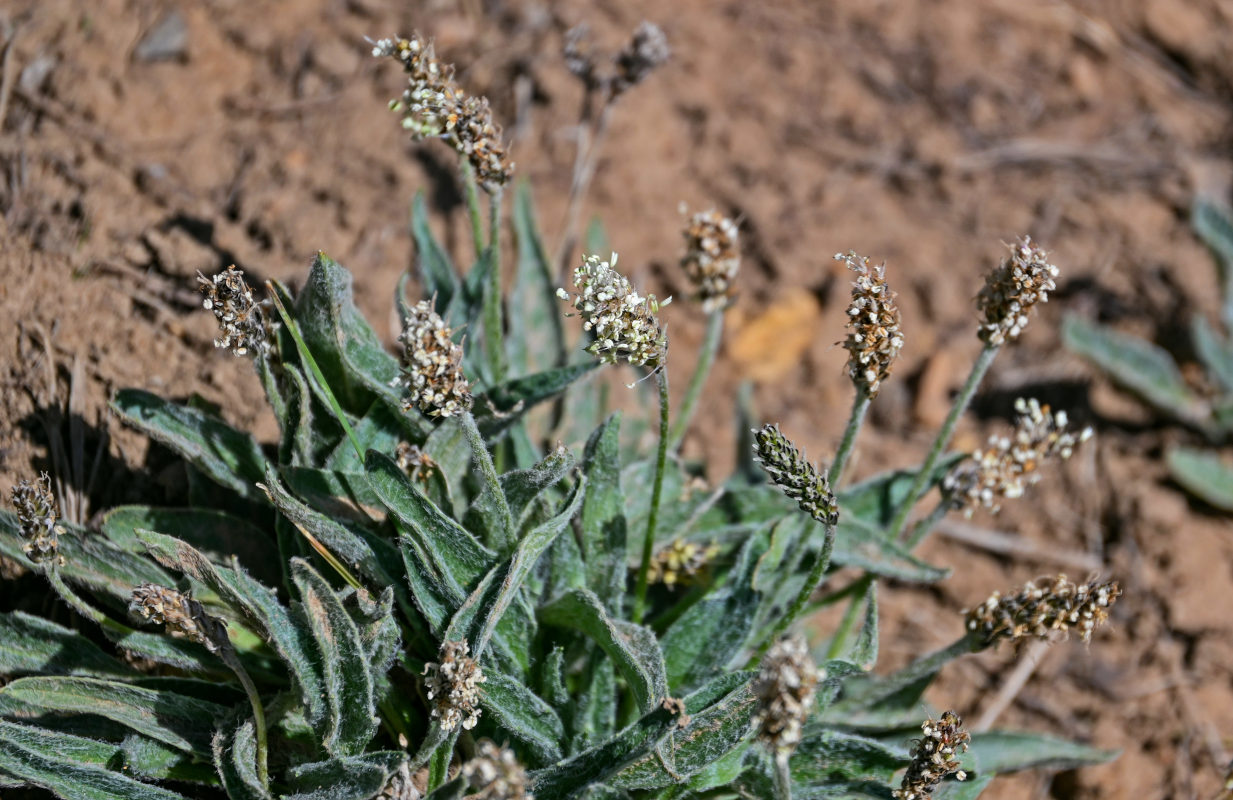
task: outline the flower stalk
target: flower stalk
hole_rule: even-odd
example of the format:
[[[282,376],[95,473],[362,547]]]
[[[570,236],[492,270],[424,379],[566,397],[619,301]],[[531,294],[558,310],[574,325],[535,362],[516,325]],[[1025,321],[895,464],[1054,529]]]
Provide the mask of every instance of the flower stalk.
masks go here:
[[[669,396],[667,371],[661,368],[656,374],[659,396],[660,419],[658,444],[650,507],[635,590],[635,596],[632,619],[636,624],[641,623],[645,614],[650,570],[652,562],[667,459],[669,440]]]

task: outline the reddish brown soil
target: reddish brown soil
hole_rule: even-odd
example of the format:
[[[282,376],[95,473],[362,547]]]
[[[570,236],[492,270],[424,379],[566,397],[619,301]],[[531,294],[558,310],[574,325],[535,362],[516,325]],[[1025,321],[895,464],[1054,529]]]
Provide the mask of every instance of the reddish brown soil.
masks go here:
[[[212,322],[191,294],[193,276],[236,262],[253,275],[295,282],[320,248],[355,272],[360,306],[389,336],[393,285],[411,260],[406,209],[417,188],[428,192],[439,233],[461,255],[467,227],[444,149],[408,143],[384,106],[402,85],[395,65],[372,62],[361,38],[421,30],[460,68],[461,82],[488,95],[514,141],[520,175],[531,180],[550,246],[558,240],[574,154],[573,131],[580,91],[558,57],[563,28],[587,20],[601,45],[617,47],[643,17],[663,25],[676,53],[671,63],[617,106],[587,212],[601,215],[623,263],[659,294],[681,293],[678,202],[741,216],[746,260],[717,373],[688,452],[715,458],[717,475],[731,463],[733,398],[740,379],[756,380],[758,409],[818,457],[833,449],[851,401],[840,350],[847,279],[829,256],[848,247],[888,263],[909,338],[896,375],[879,398],[853,467],[858,477],[918,459],[977,348],[970,300],[1006,240],[1030,232],[1064,269],[1060,290],[1019,343],[1001,356],[957,442],[968,447],[1005,428],[1010,398],[1031,392],[1099,428],[1096,444],[999,517],[978,516],[973,523],[1019,533],[1038,553],[1003,557],[938,536],[922,553],[955,573],[936,588],[887,587],[882,649],[886,668],[949,641],[961,630],[957,610],[1065,562],[1076,577],[1093,561],[1122,580],[1126,595],[1093,645],[1055,644],[998,721],[1125,751],[1108,767],[1004,778],[992,792],[1008,797],[1214,797],[1233,736],[1233,524],[1169,486],[1159,459],[1164,444],[1188,437],[1118,394],[1060,348],[1057,326],[1065,310],[1102,316],[1188,356],[1183,329],[1191,311],[1215,312],[1213,267],[1186,222],[1195,191],[1228,195],[1233,8],[1213,0],[1044,2],[939,0],[929,3],[859,0],[755,2],[383,2],[379,0],[220,0],[179,4],[188,40],[182,57],[152,62],[135,58],[136,45],[177,4],[152,0],[14,0],[0,9],[0,35],[9,35],[0,101],[0,489],[49,462],[48,427],[70,436],[53,411],[72,403],[90,454],[107,431],[106,462],[87,495],[96,508],[140,494],[148,500],[165,477],[143,443],[104,410],[112,389],[135,385],[180,398],[195,392],[268,439],[275,431],[248,365],[212,350]],[[1019,661],[1007,650],[971,658],[946,672],[929,699],[978,720]],[[683,303],[670,308],[674,387],[683,388],[702,329],[700,314]]]

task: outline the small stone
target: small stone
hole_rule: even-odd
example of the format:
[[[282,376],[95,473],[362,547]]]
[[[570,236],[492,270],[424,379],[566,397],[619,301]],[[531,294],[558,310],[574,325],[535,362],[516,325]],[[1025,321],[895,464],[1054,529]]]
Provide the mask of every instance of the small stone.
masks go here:
[[[187,23],[182,13],[173,8],[159,20],[141,39],[133,51],[133,59],[140,62],[148,62],[172,60],[185,60],[187,56],[188,34]]]

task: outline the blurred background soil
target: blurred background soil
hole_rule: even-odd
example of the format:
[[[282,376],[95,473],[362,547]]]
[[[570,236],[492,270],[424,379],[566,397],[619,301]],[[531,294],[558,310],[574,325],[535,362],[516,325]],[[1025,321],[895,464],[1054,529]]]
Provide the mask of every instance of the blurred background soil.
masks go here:
[[[1218,295],[1211,258],[1189,231],[1188,210],[1196,191],[1228,199],[1233,88],[1233,4],[1217,0],[913,2],[783,0],[772,2],[259,0],[6,0],[0,11],[0,491],[51,462],[52,439],[83,442],[84,459],[61,470],[81,498],[78,519],[126,499],[156,502],[177,483],[173,461],[118,424],[105,407],[111,391],[129,385],[184,399],[195,393],[268,441],[277,433],[249,364],[213,350],[213,319],[200,308],[193,277],[236,263],[253,278],[300,283],[316,250],[327,251],[355,273],[358,303],[389,342],[397,331],[391,299],[398,276],[413,262],[407,212],[414,192],[425,191],[438,235],[465,261],[467,225],[450,153],[441,144],[411,144],[385,106],[404,84],[397,64],[373,61],[362,38],[423,32],[458,69],[460,83],[490,98],[533,192],[550,250],[559,240],[573,165],[581,89],[560,58],[564,30],[588,22],[597,48],[616,51],[643,18],[665,28],[674,59],[617,105],[585,215],[598,215],[636,284],[661,295],[683,294],[679,203],[740,217],[745,261],[723,351],[685,452],[711,458],[717,480],[734,463],[734,400],[740,380],[754,380],[759,413],[823,460],[835,447],[852,399],[841,348],[848,278],[831,254],[852,248],[881,262],[899,293],[908,340],[895,375],[876,402],[851,471],[856,478],[918,461],[978,349],[971,299],[1008,242],[1025,232],[1048,247],[1063,270],[1058,291],[1018,343],[1001,354],[955,444],[969,449],[1008,429],[1014,397],[1035,396],[1098,430],[1096,440],[1022,502],[935,535],[921,555],[955,571],[935,587],[887,586],[879,670],[893,668],[958,636],[961,609],[1044,572],[1114,574],[1126,589],[1112,622],[1087,648],[1073,640],[1033,653],[989,652],[949,667],[928,698],[969,718],[1067,736],[1124,752],[1108,767],[1004,777],[990,791],[996,798],[1215,797],[1233,744],[1233,523],[1169,485],[1159,458],[1165,445],[1191,436],[1126,399],[1059,346],[1058,322],[1070,310],[1152,339],[1192,363],[1185,331],[1192,312],[1215,315]],[[703,330],[701,311],[683,302],[668,308],[673,386],[684,389]],[[1014,552],[996,552],[994,532],[1010,533]],[[1029,677],[1020,666],[1029,655],[1042,656]],[[631,396],[652,402],[648,383]]]

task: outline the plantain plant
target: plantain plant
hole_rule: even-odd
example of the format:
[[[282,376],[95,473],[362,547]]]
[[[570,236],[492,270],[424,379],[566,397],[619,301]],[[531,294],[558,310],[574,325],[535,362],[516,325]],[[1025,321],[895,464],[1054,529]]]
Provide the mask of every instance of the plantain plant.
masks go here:
[[[1161,346],[1071,314],[1064,322],[1063,339],[1067,347],[1161,414],[1197,432],[1212,446],[1227,442],[1233,434],[1233,275],[1233,220],[1227,207],[1201,196],[1195,199],[1191,214],[1191,227],[1214,255],[1222,303],[1219,324],[1214,326],[1204,315],[1195,312],[1190,321],[1190,340],[1203,372],[1202,387],[1187,381],[1173,356]],[[1179,445],[1168,448],[1165,458],[1171,476],[1182,488],[1216,508],[1233,512],[1233,467],[1213,449]]]
[[[904,340],[884,269],[854,254],[839,257],[855,274],[846,345],[855,398],[850,424],[828,469],[815,468],[774,424],[755,427],[731,478],[707,485],[704,466],[683,460],[678,446],[717,349],[739,262],[738,227],[713,211],[689,219],[682,265],[712,323],[681,414],[670,413],[665,304],[637,292],[611,259],[588,254],[573,271],[572,292],[558,286],[525,185],[512,196],[517,261],[508,297],[501,291],[502,197],[512,170],[485,102],[464,94],[420,38],[375,41],[373,54],[399,60],[411,86],[395,106],[412,132],[456,147],[472,220],[476,260],[461,274],[431,232],[421,196],[412,207],[420,300],[408,300],[409,275],[394,299],[404,327],[393,355],[355,308],[350,273],[322,252],[298,294],[273,281],[256,293],[234,267],[199,283],[221,329],[216,345],[252,362],[282,431],[266,446],[196,403],[180,405],[136,389],[117,392],[111,406],[122,419],[183,459],[190,479],[184,507],[119,506],[91,530],[59,519],[48,477],[21,482],[0,519],[0,553],[11,571],[38,573],[73,613],[71,626],[19,610],[0,614],[0,787],[41,787],[62,798],[367,800],[701,798],[976,797],[1000,771],[1103,762],[1113,754],[1049,736],[991,731],[969,735],[956,712],[930,713],[921,696],[947,661],[1009,641],[1075,631],[1087,642],[1119,594],[1115,582],[1051,580],[976,604],[956,626],[955,642],[890,674],[876,675],[881,583],[935,583],[950,573],[911,552],[948,511],[970,511],[1021,495],[1045,460],[1066,457],[1086,436],[1067,432],[1065,416],[1025,400],[1016,432],[971,455],[946,452],[953,427],[999,349],[1022,333],[1033,304],[1046,300],[1057,270],[1028,238],[1015,244],[978,298],[983,351],[924,463],[844,486],[843,465]],[[607,412],[598,366],[633,370],[632,391],[655,392],[648,421]],[[634,86],[667,52],[645,25],[617,58],[609,86]],[[839,603],[847,608],[834,631],[808,625],[812,612]]]

